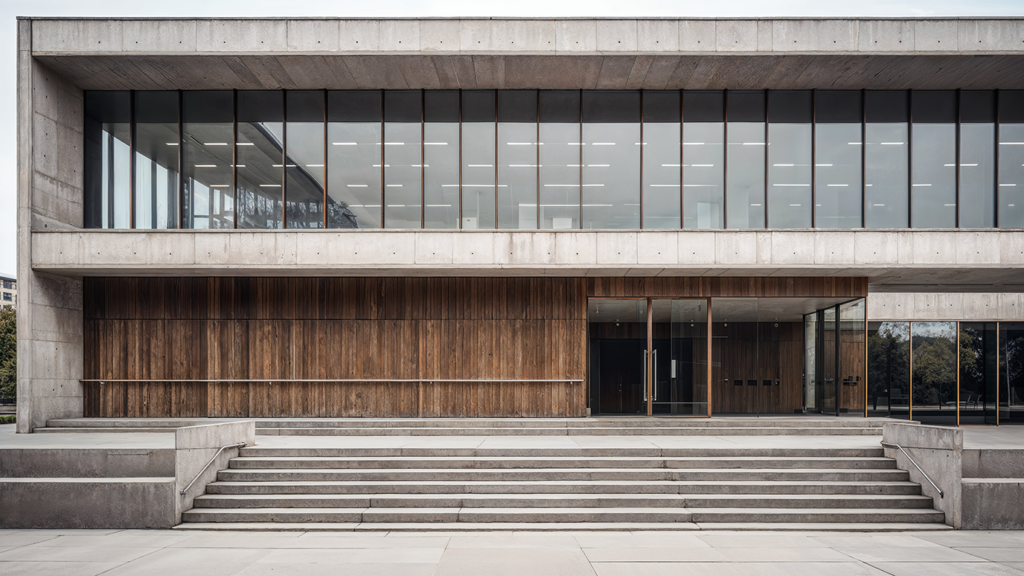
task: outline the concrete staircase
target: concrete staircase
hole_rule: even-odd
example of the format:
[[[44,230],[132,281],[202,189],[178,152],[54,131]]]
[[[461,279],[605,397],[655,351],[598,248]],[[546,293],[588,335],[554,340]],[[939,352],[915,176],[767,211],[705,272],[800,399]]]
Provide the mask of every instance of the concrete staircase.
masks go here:
[[[946,529],[943,513],[933,509],[933,502],[878,448],[579,448],[260,448],[244,448],[185,515],[179,528],[223,529],[488,530],[790,529],[863,530]]]

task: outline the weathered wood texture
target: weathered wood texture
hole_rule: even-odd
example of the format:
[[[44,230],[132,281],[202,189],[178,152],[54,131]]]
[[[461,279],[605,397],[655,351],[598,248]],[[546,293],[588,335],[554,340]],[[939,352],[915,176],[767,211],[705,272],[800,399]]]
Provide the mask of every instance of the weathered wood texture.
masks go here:
[[[86,387],[85,416],[117,417],[190,416],[309,417],[332,416],[583,416],[586,408],[584,383],[568,381],[584,379],[586,348],[586,304],[584,280],[565,278],[90,278],[85,280],[85,379],[217,380],[255,380],[247,383],[214,382],[210,383],[161,382],[92,384]],[[378,379],[382,382],[282,382],[291,379]],[[429,379],[507,379],[519,382],[433,382]],[[530,382],[526,380],[566,380],[562,382]]]
[[[713,412],[725,414],[734,413],[753,413],[790,414],[802,409],[803,373],[803,325],[798,322],[779,322],[777,328],[769,323],[738,322],[716,323],[712,326],[715,337],[712,341]],[[771,381],[771,386],[762,385],[765,380]],[[748,383],[752,380],[757,382],[753,387]]]
[[[587,279],[587,295],[591,297],[618,298],[641,297],[849,297],[867,297],[869,279],[857,277],[602,277]]]

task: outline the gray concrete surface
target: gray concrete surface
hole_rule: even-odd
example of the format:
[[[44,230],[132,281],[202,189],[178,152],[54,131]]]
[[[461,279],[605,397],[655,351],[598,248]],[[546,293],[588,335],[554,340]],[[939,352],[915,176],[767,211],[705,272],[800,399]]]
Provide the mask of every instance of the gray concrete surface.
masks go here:
[[[228,462],[239,454],[239,448],[230,448],[220,451],[223,446],[243,442],[249,446],[255,446],[255,422],[250,420],[200,425],[175,429],[174,472],[175,483],[173,493],[175,503],[173,524],[179,524],[182,513],[192,508],[194,498],[204,493],[207,484],[216,480],[218,471],[228,467]],[[192,484],[185,494],[179,493]],[[215,458],[206,470],[202,469]]]
[[[921,484],[922,494],[933,497],[936,509],[945,512],[945,522],[956,529],[961,527],[962,500],[961,495],[963,434],[961,429],[899,423],[886,423],[883,428],[882,441],[900,445],[941,490],[941,495],[902,450],[895,448],[885,447],[885,456],[896,459],[898,469],[908,471],[911,481]]]
[[[684,531],[575,533],[570,531],[550,533],[522,532],[494,534],[277,532],[95,531],[0,531],[0,572],[12,576],[58,573],[68,575],[212,575],[325,575],[329,574],[435,576],[477,575],[604,576],[692,574],[712,576],[811,575],[821,574],[877,576],[1018,576],[1024,573],[1024,532],[968,532],[857,534],[818,532],[746,532],[688,533]]]

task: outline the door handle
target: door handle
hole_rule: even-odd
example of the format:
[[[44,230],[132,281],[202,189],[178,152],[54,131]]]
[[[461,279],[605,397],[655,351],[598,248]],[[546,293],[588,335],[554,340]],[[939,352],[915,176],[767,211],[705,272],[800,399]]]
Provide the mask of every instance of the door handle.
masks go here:
[[[657,349],[652,350],[652,360],[653,372],[652,389],[653,401],[657,403],[657,385],[658,377],[657,354]]]
[[[647,380],[648,370],[647,366],[648,362],[648,350],[645,349],[643,353],[643,381],[642,385],[643,393],[643,400],[645,403],[648,399],[647,388]]]

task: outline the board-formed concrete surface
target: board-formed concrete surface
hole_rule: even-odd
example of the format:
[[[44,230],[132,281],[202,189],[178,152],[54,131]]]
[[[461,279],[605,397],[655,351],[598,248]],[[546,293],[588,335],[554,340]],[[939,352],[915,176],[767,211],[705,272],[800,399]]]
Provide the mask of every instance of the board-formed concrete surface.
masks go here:
[[[189,576],[325,575],[330,574],[424,576],[486,575],[577,576],[677,575],[738,576],[772,575],[897,576],[1019,576],[1024,573],[1024,532],[972,532],[853,534],[810,532],[745,532],[687,533],[682,531],[577,533],[571,531],[550,533],[523,532],[492,534],[277,532],[207,532],[112,530],[0,531],[0,573],[10,576],[40,574]]]

